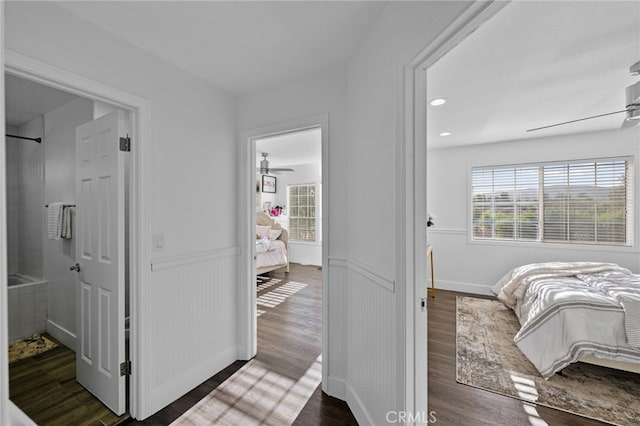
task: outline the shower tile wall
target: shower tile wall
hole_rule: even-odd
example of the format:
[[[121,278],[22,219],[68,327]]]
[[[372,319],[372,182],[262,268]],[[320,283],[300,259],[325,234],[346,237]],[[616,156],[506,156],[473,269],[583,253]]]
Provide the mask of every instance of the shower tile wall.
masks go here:
[[[11,341],[34,334],[44,332],[46,327],[47,311],[47,282],[19,287],[9,287],[8,293],[9,342]]]
[[[18,226],[19,216],[18,195],[19,191],[19,177],[18,173],[19,153],[19,147],[20,141],[15,139],[7,138],[6,149],[7,196],[7,260],[8,274],[11,275],[18,272],[19,232]],[[18,130],[7,126],[6,131],[10,134],[16,134]]]
[[[19,145],[19,161],[18,172],[19,178],[18,203],[18,209],[20,213],[19,222],[18,272],[35,278],[43,278],[43,266],[44,216],[45,212],[44,201],[44,158],[43,145],[32,141],[22,141]],[[40,116],[21,126],[19,130],[20,135],[31,137],[43,137],[44,125],[44,118]]]

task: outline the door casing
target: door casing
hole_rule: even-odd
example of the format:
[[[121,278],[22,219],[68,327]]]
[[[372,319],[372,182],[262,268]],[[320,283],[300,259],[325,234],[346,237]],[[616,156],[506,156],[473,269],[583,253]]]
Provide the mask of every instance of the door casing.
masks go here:
[[[323,356],[322,371],[322,389],[326,392],[325,383],[327,383],[328,361],[324,354],[328,354],[328,294],[329,290],[328,273],[328,257],[329,249],[328,232],[329,228],[328,197],[330,193],[329,180],[329,114],[324,114],[244,131],[240,135],[239,195],[239,234],[241,245],[241,252],[238,271],[240,286],[238,317],[239,358],[247,360],[255,356],[257,349],[257,326],[255,264],[254,256],[255,246],[255,234],[252,230],[256,222],[255,201],[255,162],[256,154],[255,141],[259,139],[314,128],[321,128],[322,148],[322,274],[323,279],[322,300],[322,352]]]

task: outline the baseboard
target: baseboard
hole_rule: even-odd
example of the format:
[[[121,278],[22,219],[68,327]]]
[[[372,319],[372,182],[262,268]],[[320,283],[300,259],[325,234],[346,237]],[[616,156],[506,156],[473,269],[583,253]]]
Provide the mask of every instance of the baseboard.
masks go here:
[[[374,421],[358,395],[355,391],[349,384],[345,382],[346,386],[346,400],[348,405],[357,421],[361,425],[375,425]]]
[[[326,392],[328,395],[344,401],[347,399],[346,384],[345,380],[332,377],[328,377],[327,381]]]
[[[8,416],[9,424],[15,426],[37,426],[35,422],[31,419],[11,401],[7,401],[8,403]]]
[[[47,318],[46,327],[46,332],[68,348],[75,352],[76,348],[76,335],[53,321]]]
[[[477,284],[471,283],[467,283],[448,281],[436,280],[435,286],[436,288],[436,298],[437,296],[437,290],[440,289],[473,294],[494,296],[494,295],[491,291],[491,286]]]
[[[295,257],[289,256],[289,262],[299,264],[305,266],[321,266],[321,264],[317,264],[317,262],[313,262],[313,261],[310,262],[308,258],[300,257]]]
[[[146,417],[150,416],[181,397],[196,387],[203,382],[234,362],[237,358],[238,348],[233,346],[221,351],[210,358],[195,366],[182,374],[175,377],[170,381],[152,390],[152,396],[148,399],[150,408]]]

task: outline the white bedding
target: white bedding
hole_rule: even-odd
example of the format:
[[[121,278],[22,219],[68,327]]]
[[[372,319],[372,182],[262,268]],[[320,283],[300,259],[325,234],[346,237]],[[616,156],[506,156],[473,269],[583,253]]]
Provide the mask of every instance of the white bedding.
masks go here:
[[[492,289],[504,303],[515,311],[522,326],[513,341],[535,366],[543,377],[547,378],[568,365],[587,355],[614,360],[640,363],[640,349],[630,346],[628,337],[639,330],[625,329],[625,302],[640,301],[640,277],[617,265],[586,262],[567,263],[555,262],[528,265],[512,270]],[[627,321],[627,326],[638,327],[631,322]]]
[[[277,240],[273,241],[270,241],[270,248],[266,251],[262,252],[258,252],[258,248],[260,244],[257,243],[256,264],[256,268],[268,267],[281,265],[284,266],[288,263],[287,256],[287,250],[283,241]]]

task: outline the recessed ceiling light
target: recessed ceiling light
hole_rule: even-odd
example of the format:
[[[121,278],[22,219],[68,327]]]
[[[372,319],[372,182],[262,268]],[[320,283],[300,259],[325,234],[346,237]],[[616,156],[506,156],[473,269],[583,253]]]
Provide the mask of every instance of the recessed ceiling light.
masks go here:
[[[441,135],[439,136],[445,137],[451,135],[451,132],[443,132],[439,134]]]
[[[433,99],[430,103],[430,105],[435,106],[439,106],[444,104],[445,102],[446,104],[446,99],[442,98],[436,98],[438,99]]]

